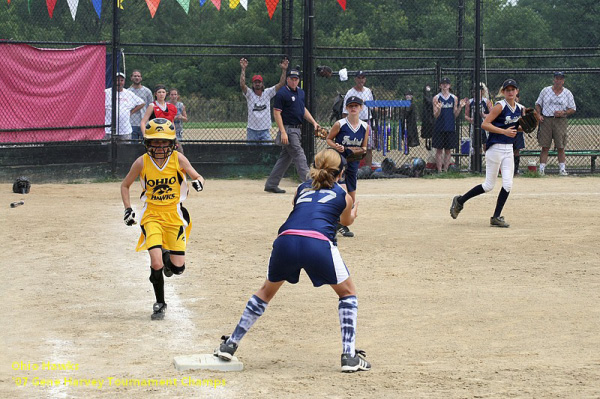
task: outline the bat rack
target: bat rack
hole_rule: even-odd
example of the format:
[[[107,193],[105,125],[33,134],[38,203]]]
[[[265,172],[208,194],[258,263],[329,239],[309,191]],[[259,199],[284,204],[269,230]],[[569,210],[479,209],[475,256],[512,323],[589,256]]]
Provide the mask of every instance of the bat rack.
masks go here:
[[[407,100],[373,100],[364,102],[369,109],[369,116],[373,141],[373,148],[381,152],[385,157],[389,151],[400,150],[407,156],[409,152],[408,139],[408,133],[406,117],[406,111],[411,105],[413,101]]]

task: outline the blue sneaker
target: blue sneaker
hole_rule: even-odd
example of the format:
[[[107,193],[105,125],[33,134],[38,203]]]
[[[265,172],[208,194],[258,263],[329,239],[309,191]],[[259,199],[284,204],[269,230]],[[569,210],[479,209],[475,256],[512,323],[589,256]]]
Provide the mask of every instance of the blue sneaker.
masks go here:
[[[227,342],[230,336],[222,336],[221,338],[222,342],[219,347],[214,351],[214,355],[223,360],[227,361],[231,361],[235,352],[237,351],[238,345],[232,342],[228,343]]]

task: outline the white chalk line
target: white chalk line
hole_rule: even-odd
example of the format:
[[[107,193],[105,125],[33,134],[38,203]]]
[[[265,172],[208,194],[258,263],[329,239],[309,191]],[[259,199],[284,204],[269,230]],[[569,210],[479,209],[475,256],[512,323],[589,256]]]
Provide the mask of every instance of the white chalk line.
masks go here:
[[[457,194],[421,193],[385,193],[383,194],[357,194],[357,199],[364,198],[451,198]],[[600,196],[600,192],[554,192],[532,193],[515,193],[511,192],[510,197],[560,197],[573,196],[577,197],[594,196]],[[495,194],[492,191],[490,194]]]

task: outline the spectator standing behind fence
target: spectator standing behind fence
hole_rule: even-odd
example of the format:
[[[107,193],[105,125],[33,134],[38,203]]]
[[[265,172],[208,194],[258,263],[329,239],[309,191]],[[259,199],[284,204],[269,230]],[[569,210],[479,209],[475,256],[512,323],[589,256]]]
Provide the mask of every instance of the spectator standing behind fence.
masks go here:
[[[254,75],[252,78],[252,87],[251,91],[246,85],[246,69],[248,65],[248,60],[243,57],[240,61],[241,70],[240,79],[240,87],[247,101],[248,112],[247,135],[247,140],[252,144],[259,145],[268,145],[271,140],[270,130],[271,126],[271,118],[270,101],[283,86],[285,84],[286,74],[289,62],[287,59],[282,60],[280,66],[282,70],[280,80],[277,85],[265,89],[263,79],[261,75]]]
[[[147,106],[151,104],[154,98],[151,90],[141,84],[142,80],[142,75],[139,70],[135,69],[132,73],[130,78],[132,83],[128,90],[140,98],[145,101],[145,106],[140,110],[134,113],[130,117],[130,121],[132,129],[132,139],[137,139],[141,140],[143,137],[140,125],[142,118],[146,111]]]
[[[343,118],[349,115],[346,105],[346,103],[350,97],[357,97],[363,100],[363,102],[375,100],[372,92],[369,88],[365,86],[366,80],[366,73],[363,71],[358,71],[355,76],[355,86],[348,90],[344,98]],[[372,164],[372,159],[373,139],[370,135],[367,145],[367,152],[365,158],[365,165],[370,167]],[[363,106],[359,115],[359,119],[366,122],[370,125],[370,118],[368,106]]]
[[[145,105],[144,101],[133,93],[127,90],[123,90],[125,82],[125,74],[121,72],[116,74],[115,81],[117,93],[117,109],[116,134],[118,139],[124,140],[128,140],[132,138],[132,127],[130,123],[130,116],[134,113],[142,109]],[[112,117],[112,88],[105,89],[105,124],[110,126]],[[110,139],[111,133],[111,128],[106,126],[105,131],[106,134],[105,139]]]
[[[554,78],[553,85],[544,88],[540,93],[535,106],[540,116],[540,127],[538,133],[538,143],[542,148],[540,156],[540,174],[544,175],[549,150],[553,140],[558,153],[559,171],[559,175],[564,176],[568,175],[565,164],[566,160],[565,149],[567,141],[567,117],[575,113],[576,107],[573,95],[570,90],[564,88],[564,83],[565,77],[564,72],[554,72]]]
[[[179,101],[179,96],[178,89],[172,87],[169,92],[169,103],[175,106],[177,110],[177,113],[174,118],[174,122],[178,144],[177,151],[184,154],[183,147],[181,141],[183,138],[183,122],[187,122],[188,120],[186,109],[184,104]]]
[[[304,182],[308,177],[309,171],[305,154],[301,145],[301,130],[304,118],[311,123],[316,131],[319,126],[305,106],[305,93],[299,86],[300,72],[294,68],[287,73],[286,85],[279,90],[274,98],[273,115],[279,129],[275,142],[282,147],[279,157],[272,171],[265,184],[265,191],[273,193],[286,193],[278,187],[279,183],[292,162],[294,163],[300,180]]]
[[[141,129],[143,134],[146,128],[146,124],[151,120],[157,118],[164,118],[174,123],[177,112],[177,108],[173,104],[166,102],[167,91],[166,90],[166,86],[160,84],[155,87],[155,94],[156,100],[151,103],[148,107],[141,121]]]
[[[436,164],[438,172],[447,172],[450,162],[452,148],[456,147],[458,140],[458,136],[455,127],[456,119],[467,102],[467,99],[460,100],[454,95],[450,93],[451,82],[449,78],[442,78],[440,85],[441,92],[434,96],[433,101],[433,107],[435,122],[434,131],[432,139],[432,145],[436,150]]]

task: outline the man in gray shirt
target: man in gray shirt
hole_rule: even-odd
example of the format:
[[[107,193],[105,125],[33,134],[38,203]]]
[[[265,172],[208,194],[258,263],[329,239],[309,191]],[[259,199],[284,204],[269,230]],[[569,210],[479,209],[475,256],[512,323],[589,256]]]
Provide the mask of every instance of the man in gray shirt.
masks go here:
[[[145,106],[140,110],[130,115],[130,123],[132,127],[132,139],[143,139],[140,126],[142,118],[148,105],[153,102],[154,98],[151,90],[141,84],[142,78],[141,72],[137,69],[132,71],[131,78],[132,84],[128,90],[132,92],[145,102]]]

